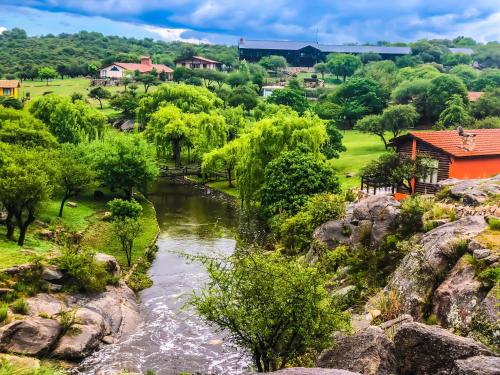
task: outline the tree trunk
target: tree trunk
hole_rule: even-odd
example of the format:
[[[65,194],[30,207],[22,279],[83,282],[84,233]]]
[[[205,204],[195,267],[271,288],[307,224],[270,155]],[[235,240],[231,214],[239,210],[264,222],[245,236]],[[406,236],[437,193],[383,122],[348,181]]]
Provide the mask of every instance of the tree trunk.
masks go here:
[[[103,109],[102,101],[99,97],[98,100],[100,105],[100,109]]]
[[[6,224],[7,230],[6,238],[9,240],[13,240],[13,238],[15,227],[13,221],[14,215],[12,211],[8,209],[7,212]]]
[[[259,351],[255,351],[254,354],[254,362],[257,368],[257,372],[262,373],[263,371],[263,369],[261,361],[261,355]]]
[[[33,211],[29,210],[27,219],[23,222],[22,217],[20,213],[16,215],[16,221],[18,222],[18,226],[20,231],[18,241],[18,245],[23,247],[24,243],[26,234],[28,227],[34,220],[34,216]]]
[[[67,194],[65,194],[62,199],[60,207],[59,214],[58,216],[61,218],[62,218],[64,206],[65,203],[69,197]]]
[[[227,169],[227,173],[228,185],[231,187],[233,187],[232,180],[232,175],[231,171],[232,172],[231,168],[229,168]]]
[[[175,166],[178,168],[181,166],[181,148],[180,141],[175,141],[173,145],[173,149]]]

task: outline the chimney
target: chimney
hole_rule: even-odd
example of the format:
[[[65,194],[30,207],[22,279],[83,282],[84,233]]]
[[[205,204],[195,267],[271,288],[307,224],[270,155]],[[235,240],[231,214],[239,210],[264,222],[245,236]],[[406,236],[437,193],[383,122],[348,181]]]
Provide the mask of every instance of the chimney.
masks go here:
[[[244,39],[242,36],[239,41],[240,46],[242,44],[244,44]]]
[[[152,62],[150,56],[141,56],[140,60],[142,65],[152,65]]]

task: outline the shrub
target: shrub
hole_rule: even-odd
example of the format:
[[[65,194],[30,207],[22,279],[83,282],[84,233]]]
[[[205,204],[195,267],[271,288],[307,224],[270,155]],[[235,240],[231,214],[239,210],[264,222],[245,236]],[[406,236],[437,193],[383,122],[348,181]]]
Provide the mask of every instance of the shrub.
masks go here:
[[[7,319],[8,315],[8,305],[4,303],[3,302],[0,306],[0,322],[4,322]]]
[[[407,236],[417,232],[421,232],[423,229],[423,216],[425,212],[425,206],[424,202],[422,198],[418,196],[414,196],[403,201],[401,208],[400,223],[399,228],[402,235]]]
[[[489,228],[492,230],[496,231],[500,231],[500,219],[496,218],[490,218],[488,222]]]
[[[500,267],[488,267],[480,272],[478,276],[479,279],[486,285],[491,287],[500,281]]]
[[[60,269],[64,270],[66,274],[70,277],[70,289],[72,289],[84,292],[96,292],[105,290],[108,279],[108,275],[104,264],[99,263],[94,260],[94,254],[88,251],[71,248],[63,248],[62,254],[54,260]]]
[[[11,304],[12,311],[15,313],[24,315],[28,314],[29,310],[29,307],[27,303],[23,298],[20,298],[16,300]]]
[[[70,310],[60,309],[62,310],[58,313],[59,317],[58,321],[62,328],[62,335],[63,335],[68,332],[75,322],[75,312],[74,310]]]
[[[113,218],[122,218],[126,217],[133,218],[139,218],[142,214],[142,206],[138,202],[133,199],[129,201],[121,199],[116,198],[109,202],[108,201],[108,205],[112,213]]]
[[[401,315],[403,308],[399,295],[394,291],[384,292],[380,292],[370,299],[369,303],[375,308],[381,311],[381,313],[374,321],[375,324],[380,323],[394,319]]]

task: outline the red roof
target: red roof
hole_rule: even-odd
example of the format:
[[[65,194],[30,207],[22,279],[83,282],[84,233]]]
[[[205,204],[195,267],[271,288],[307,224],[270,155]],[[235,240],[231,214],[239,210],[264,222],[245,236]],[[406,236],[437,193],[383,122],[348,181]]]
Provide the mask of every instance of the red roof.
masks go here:
[[[203,57],[199,56],[194,56],[190,58],[179,59],[175,61],[178,62],[195,60],[199,60],[203,62],[211,63],[216,64],[220,64],[220,62]]]
[[[442,150],[446,153],[456,157],[484,156],[489,155],[500,155],[500,129],[468,129],[464,131],[469,134],[474,134],[474,148],[470,152],[463,148],[462,137],[459,136],[456,130],[438,131],[416,131],[410,132],[410,135],[435,147]]]
[[[0,80],[0,88],[16,88],[20,87],[20,84],[18,80]]]
[[[150,72],[154,69],[159,73],[165,72],[166,73],[172,73],[173,71],[171,68],[165,65],[161,64],[149,64],[131,63],[127,63],[115,62],[114,65],[118,66],[126,70],[135,71],[137,70],[141,73],[146,73]]]
[[[469,101],[473,102],[478,100],[484,93],[485,92],[479,92],[469,91],[468,93],[468,97]]]

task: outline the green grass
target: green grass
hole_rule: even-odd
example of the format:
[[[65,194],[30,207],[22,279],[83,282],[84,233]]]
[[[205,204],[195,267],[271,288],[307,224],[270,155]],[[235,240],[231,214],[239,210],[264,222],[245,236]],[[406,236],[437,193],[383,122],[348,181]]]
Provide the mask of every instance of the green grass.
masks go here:
[[[227,181],[218,181],[214,182],[211,182],[206,185],[214,189],[222,192],[230,196],[237,198],[239,197],[238,189],[234,186],[230,187]]]
[[[382,142],[378,136],[367,134],[351,130],[346,131],[342,131],[343,139],[343,143],[348,150],[340,155],[339,159],[332,159],[331,162],[337,172],[342,188],[360,187],[360,178],[359,173],[361,169],[371,161],[377,158],[386,151]],[[347,178],[346,173],[352,173],[353,177]]]
[[[63,212],[63,218],[58,217],[60,205],[60,201],[56,199],[48,202],[44,204],[38,215],[39,219],[47,223],[54,224],[62,224],[67,229],[77,231],[85,229],[88,224],[87,218],[93,214],[95,209],[104,208],[104,202],[94,202],[90,201],[89,197],[84,197],[80,198],[71,198],[69,201],[78,203],[76,208],[65,206]]]

